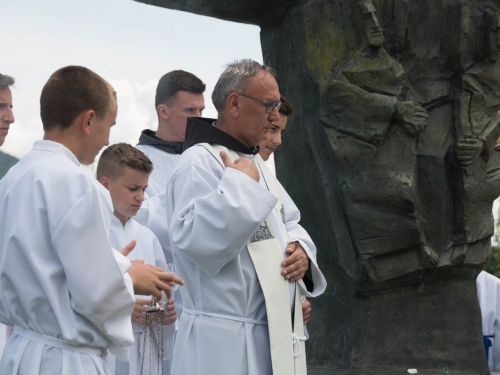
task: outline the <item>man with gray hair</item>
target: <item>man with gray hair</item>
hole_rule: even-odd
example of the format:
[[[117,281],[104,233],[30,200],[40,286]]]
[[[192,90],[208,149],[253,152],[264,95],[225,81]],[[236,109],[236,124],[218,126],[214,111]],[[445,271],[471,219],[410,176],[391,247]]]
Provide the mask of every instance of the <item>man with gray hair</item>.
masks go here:
[[[8,75],[4,75],[0,73],[0,146],[2,146],[8,133],[10,125],[15,122],[15,120],[12,109],[13,108],[12,101],[12,94],[10,88],[14,83],[14,79]]]
[[[299,224],[300,214],[288,195],[257,154],[259,143],[265,139],[273,121],[279,121],[280,92],[272,69],[251,60],[242,60],[229,65],[216,84],[212,97],[219,119],[188,118],[184,152],[172,172],[167,188],[167,219],[170,224],[170,240],[174,261],[178,274],[186,280],[186,285],[181,291],[184,306],[177,337],[172,370],[173,374],[207,375],[218,374],[279,375],[306,374],[304,337],[301,303],[304,296],[316,296],[324,291],[326,284],[316,262],[316,249],[309,236]]]

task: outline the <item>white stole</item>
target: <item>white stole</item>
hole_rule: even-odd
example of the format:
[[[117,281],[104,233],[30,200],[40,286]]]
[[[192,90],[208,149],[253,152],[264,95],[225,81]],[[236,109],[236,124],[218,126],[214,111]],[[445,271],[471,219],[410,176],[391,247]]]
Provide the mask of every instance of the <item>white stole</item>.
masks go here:
[[[299,289],[300,285],[295,283],[294,323],[292,328],[292,320],[290,308],[289,282],[281,275],[283,256],[283,252],[280,247],[269,217],[268,217],[255,233],[247,244],[248,250],[258,277],[265,299],[267,314],[273,375],[307,375],[302,306],[302,300]],[[271,173],[258,154],[254,159],[261,170],[270,192],[278,198],[275,208],[278,218],[283,218],[283,207],[280,189]],[[199,145],[205,147],[219,162],[223,168],[225,168],[219,153],[224,150],[233,162],[240,157],[237,153],[222,146],[203,143]],[[285,239],[288,244],[288,233],[284,220],[278,220]]]

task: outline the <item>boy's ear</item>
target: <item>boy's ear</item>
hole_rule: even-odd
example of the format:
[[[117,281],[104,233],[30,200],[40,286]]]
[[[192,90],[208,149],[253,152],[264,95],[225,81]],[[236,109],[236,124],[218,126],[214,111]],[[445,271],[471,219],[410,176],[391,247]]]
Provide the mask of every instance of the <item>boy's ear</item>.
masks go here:
[[[90,132],[91,128],[95,119],[96,115],[94,110],[88,110],[84,112],[81,119],[81,124],[84,132],[87,136]]]
[[[105,188],[109,190],[109,178],[104,176],[100,178],[99,181]]]

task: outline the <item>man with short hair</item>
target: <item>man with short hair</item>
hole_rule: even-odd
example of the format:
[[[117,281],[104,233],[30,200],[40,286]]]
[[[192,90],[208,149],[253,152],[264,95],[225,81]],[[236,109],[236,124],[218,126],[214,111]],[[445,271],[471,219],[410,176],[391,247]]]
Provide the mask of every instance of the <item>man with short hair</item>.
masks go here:
[[[35,143],[32,150],[15,165],[0,182],[0,322],[15,327],[0,362],[1,375],[64,374],[81,375],[109,373],[104,361],[108,349],[118,357],[127,360],[129,346],[134,342],[130,318],[134,305],[134,293],[161,297],[161,289],[169,295],[171,284],[183,282],[179,278],[157,267],[127,260],[124,256],[134,248],[134,240],[123,249],[121,254],[113,250],[109,240],[110,226],[113,210],[109,192],[87,173],[80,168],[80,164],[91,164],[102,147],[109,143],[110,128],[116,123],[117,107],[116,94],[108,82],[87,68],[76,66],[68,66],[55,72],[44,86],[40,100],[44,139]]]
[[[146,154],[153,163],[154,168],[149,180],[145,198],[147,199],[135,219],[141,224],[149,228],[156,235],[160,242],[169,266],[174,269],[167,223],[166,218],[166,209],[165,190],[173,167],[180,157],[183,150],[183,144],[185,136],[187,117],[200,117],[205,107],[203,94],[206,85],[197,77],[191,73],[181,70],[175,70],[166,74],[160,79],[156,90],[155,105],[158,117],[158,128],[156,132],[146,129],[141,134],[137,148]],[[182,298],[179,292],[175,292],[175,297],[179,318],[182,314]],[[166,362],[165,367],[165,374],[169,374],[168,370],[170,366]]]
[[[152,197],[164,191],[173,167],[182,153],[186,127],[186,121],[188,117],[200,117],[205,107],[203,93],[205,89],[205,84],[193,74],[180,70],[175,70],[164,75],[159,81],[156,92],[155,105],[158,117],[158,128],[156,132],[146,129],[141,134],[137,148],[144,152],[153,161],[154,169],[151,175],[147,192],[148,196]]]
[[[0,146],[2,146],[8,133],[10,125],[15,122],[14,115],[12,109],[13,108],[12,101],[12,95],[11,91],[9,87],[14,84],[14,79],[8,75],[4,75],[0,73]]]
[[[172,253],[178,274],[190,280],[181,291],[184,303],[174,354],[172,374],[257,374],[261,375],[305,374],[305,351],[301,302],[303,295],[316,296],[324,291],[326,282],[316,263],[316,249],[309,236],[299,224],[300,214],[280,184],[254,156],[274,121],[279,121],[280,93],[272,69],[250,60],[243,60],[229,65],[216,84],[212,97],[219,119],[190,118],[187,125],[185,151],[173,169],[166,195]]]

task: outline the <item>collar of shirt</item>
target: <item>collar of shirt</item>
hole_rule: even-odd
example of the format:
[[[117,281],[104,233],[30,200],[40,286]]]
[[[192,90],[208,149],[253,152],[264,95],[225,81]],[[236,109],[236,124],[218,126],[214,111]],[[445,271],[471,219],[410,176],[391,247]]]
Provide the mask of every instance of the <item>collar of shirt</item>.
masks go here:
[[[161,139],[156,136],[156,132],[148,129],[144,129],[141,134],[138,145],[146,145],[154,147],[168,153],[173,154],[181,154],[183,150],[183,142],[169,142]]]
[[[56,153],[61,155],[65,157],[79,167],[80,163],[77,158],[67,147],[60,143],[48,140],[37,140],[33,146],[33,150],[36,150]]]
[[[184,146],[185,150],[194,145],[200,143],[218,144],[219,145],[224,146],[239,153],[250,155],[256,155],[259,151],[259,146],[249,148],[235,138],[216,127],[216,120],[214,119],[197,117],[192,117],[187,119],[187,125]]]

